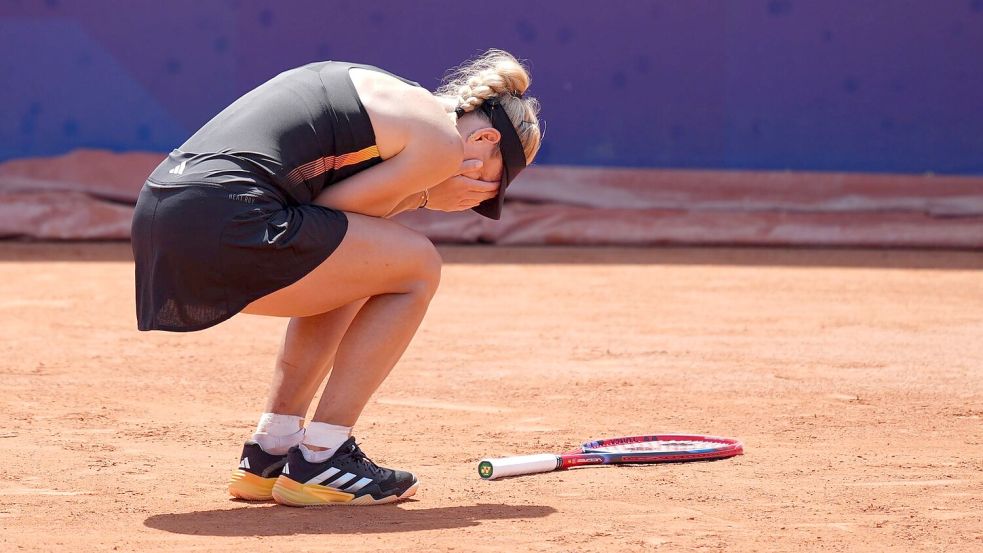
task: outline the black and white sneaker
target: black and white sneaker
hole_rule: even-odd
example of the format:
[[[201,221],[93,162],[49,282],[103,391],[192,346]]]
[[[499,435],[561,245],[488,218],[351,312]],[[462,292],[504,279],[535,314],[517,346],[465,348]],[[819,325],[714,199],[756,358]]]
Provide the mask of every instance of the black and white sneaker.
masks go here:
[[[231,495],[238,498],[247,500],[266,501],[273,499],[272,490],[286,462],[287,455],[276,455],[268,453],[261,448],[259,444],[253,441],[247,441],[244,445],[238,468],[232,474],[228,490]]]
[[[358,505],[369,505],[389,503],[412,496],[416,493],[418,485],[416,477],[410,473],[380,467],[366,457],[351,437],[339,447],[332,457],[322,463],[311,463],[306,460],[298,447],[291,448],[287,455],[287,463],[272,490],[272,496],[277,503],[296,507],[335,504]]]

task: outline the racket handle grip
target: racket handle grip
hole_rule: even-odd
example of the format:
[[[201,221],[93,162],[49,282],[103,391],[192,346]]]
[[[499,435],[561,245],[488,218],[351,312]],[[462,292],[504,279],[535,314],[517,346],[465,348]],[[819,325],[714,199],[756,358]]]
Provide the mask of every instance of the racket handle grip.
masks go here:
[[[490,480],[510,476],[550,472],[556,470],[560,464],[560,458],[552,454],[537,454],[535,455],[518,456],[499,458],[491,458],[480,460],[478,467],[479,475],[484,479]]]

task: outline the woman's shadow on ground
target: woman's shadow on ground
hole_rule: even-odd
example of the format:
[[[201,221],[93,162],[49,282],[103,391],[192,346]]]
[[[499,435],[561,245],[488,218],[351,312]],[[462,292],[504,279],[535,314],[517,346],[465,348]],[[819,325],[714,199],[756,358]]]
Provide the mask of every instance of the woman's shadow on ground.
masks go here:
[[[271,503],[267,505],[254,505],[231,508],[179,513],[154,515],[144,521],[145,526],[178,534],[216,536],[278,536],[300,534],[365,534],[402,532],[437,529],[448,529],[475,526],[487,520],[542,518],[557,512],[553,507],[537,505],[516,505],[482,504],[421,509],[405,509],[400,506],[406,504],[372,507],[372,517],[366,517],[363,509],[340,506],[332,506],[300,509],[280,506]]]

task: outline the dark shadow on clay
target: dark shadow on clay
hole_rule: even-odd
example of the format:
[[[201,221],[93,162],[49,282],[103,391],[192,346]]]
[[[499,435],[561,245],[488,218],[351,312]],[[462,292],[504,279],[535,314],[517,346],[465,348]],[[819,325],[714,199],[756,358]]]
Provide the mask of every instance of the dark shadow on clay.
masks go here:
[[[557,511],[550,506],[485,504],[417,509],[403,509],[407,502],[401,504],[370,507],[372,516],[366,516],[365,508],[340,506],[297,508],[266,504],[181,513],[153,515],[144,521],[144,526],[177,534],[215,536],[278,536],[302,534],[376,534],[470,527],[491,520],[543,518]]]

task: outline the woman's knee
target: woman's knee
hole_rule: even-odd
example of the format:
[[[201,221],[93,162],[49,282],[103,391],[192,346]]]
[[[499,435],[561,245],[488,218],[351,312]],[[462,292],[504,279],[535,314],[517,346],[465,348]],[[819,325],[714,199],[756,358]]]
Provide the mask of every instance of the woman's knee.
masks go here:
[[[413,232],[412,246],[408,253],[410,254],[412,267],[410,282],[412,291],[422,293],[430,297],[435,293],[440,282],[442,266],[442,259],[437,249],[427,237]]]
[[[429,296],[434,294],[439,283],[442,263],[441,256],[429,238],[422,234],[393,221],[370,218],[355,214],[349,214],[350,256],[361,261],[365,261],[365,250],[371,251],[374,267],[370,271],[382,271],[389,286],[394,286],[388,292],[420,293]],[[342,248],[347,245],[343,241]]]

